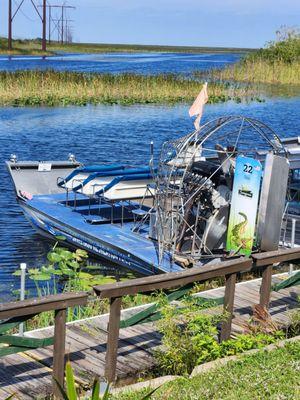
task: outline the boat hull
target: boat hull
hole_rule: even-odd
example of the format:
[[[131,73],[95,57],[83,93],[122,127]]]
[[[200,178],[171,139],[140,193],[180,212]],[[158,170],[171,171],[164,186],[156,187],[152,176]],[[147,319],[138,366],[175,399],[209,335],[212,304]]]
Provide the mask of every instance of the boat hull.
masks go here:
[[[159,266],[149,263],[129,252],[125,251],[109,242],[103,240],[99,237],[89,236],[70,226],[48,216],[36,209],[32,207],[26,202],[19,200],[19,203],[25,216],[36,231],[40,234],[48,238],[52,238],[54,240],[62,240],[65,245],[72,247],[80,248],[85,250],[90,254],[102,260],[105,260],[119,267],[124,267],[128,271],[137,272],[143,275],[150,275],[163,272]],[[174,269],[171,262],[169,272],[177,271],[181,269],[178,265],[174,264]]]

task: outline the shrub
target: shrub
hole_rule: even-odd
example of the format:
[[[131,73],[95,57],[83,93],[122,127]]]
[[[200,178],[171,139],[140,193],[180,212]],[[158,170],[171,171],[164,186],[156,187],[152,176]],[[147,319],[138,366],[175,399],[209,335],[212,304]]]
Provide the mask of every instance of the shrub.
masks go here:
[[[291,28],[285,27],[281,27],[281,29],[277,31],[277,40],[269,42],[266,47],[248,55],[245,59],[246,61],[251,60],[255,60],[259,59],[271,62],[284,62],[290,64],[294,62],[300,61],[300,34],[298,29]]]
[[[233,355],[256,348],[261,348],[276,341],[283,334],[277,332],[271,335],[265,333],[251,334],[243,334],[239,335],[235,338],[219,343],[217,325],[225,319],[227,315],[207,313],[202,309],[207,306],[200,307],[194,303],[189,299],[181,308],[171,304],[163,305],[161,310],[162,318],[158,323],[158,328],[162,335],[162,347],[154,352],[157,362],[157,374],[187,375],[191,373],[194,367],[199,364],[207,362],[226,356]]]

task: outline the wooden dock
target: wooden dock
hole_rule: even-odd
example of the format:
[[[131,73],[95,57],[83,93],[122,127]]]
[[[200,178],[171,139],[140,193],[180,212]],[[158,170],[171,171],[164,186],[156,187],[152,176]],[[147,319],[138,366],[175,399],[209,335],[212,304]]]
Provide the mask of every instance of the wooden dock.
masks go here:
[[[52,390],[51,386],[52,346],[29,351],[25,353],[15,354],[0,358],[0,400],[4,399],[14,392],[22,399],[38,399],[50,394]],[[108,314],[68,324],[67,328],[66,349],[73,366],[78,381],[83,384],[88,384],[95,375],[104,377]],[[150,368],[155,364],[152,354],[153,349],[160,345],[160,335],[157,331],[154,323],[147,323],[126,328],[120,330],[120,335],[117,365],[117,376],[119,380],[126,380]],[[236,284],[236,289],[234,305],[234,318],[232,322],[232,334],[242,333],[245,325],[252,314],[252,307],[259,302],[259,291],[261,283],[260,279]],[[284,327],[289,324],[289,314],[291,310],[299,305],[297,298],[300,294],[300,285],[272,293],[269,311],[273,319],[279,326]],[[53,335],[53,328],[47,328],[28,333],[25,335],[37,338],[47,337]],[[224,288],[209,290],[201,293],[201,297],[218,298],[224,295]],[[123,317],[136,313],[136,308],[122,312]],[[283,274],[273,278],[274,284],[287,276]]]

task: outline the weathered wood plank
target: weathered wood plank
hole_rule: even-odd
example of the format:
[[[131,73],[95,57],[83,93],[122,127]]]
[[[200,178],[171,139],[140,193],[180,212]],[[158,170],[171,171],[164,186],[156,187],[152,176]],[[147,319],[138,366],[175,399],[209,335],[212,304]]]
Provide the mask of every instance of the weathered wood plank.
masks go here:
[[[263,252],[255,254],[252,254],[252,257],[257,267],[264,266],[281,262],[286,262],[294,260],[300,259],[300,248],[293,248],[289,249],[281,249],[274,251]]]
[[[105,376],[108,382],[113,382],[115,379],[117,359],[118,346],[119,334],[120,318],[121,312],[121,305],[122,297],[115,297],[110,299],[110,312],[108,330],[107,349],[106,353]]]
[[[96,293],[100,298],[107,298],[120,297],[129,294],[143,293],[163,289],[168,289],[186,285],[193,282],[199,282],[249,270],[252,265],[252,260],[244,257],[224,262],[220,262],[214,265],[209,265],[191,268],[183,271],[146,277],[117,283],[97,286],[93,287]]]
[[[15,393],[22,399],[29,399],[38,398],[41,394],[48,395],[52,392],[51,385],[51,371],[39,363],[21,354],[11,355],[0,359],[0,389],[10,394]]]
[[[272,276],[272,272],[273,266],[272,264],[264,267],[262,274],[262,280],[260,290],[260,298],[259,302],[261,306],[267,308],[268,310],[270,299],[271,292]]]
[[[233,316],[234,302],[235,289],[236,281],[236,273],[233,273],[229,275],[226,275],[225,291],[224,300],[224,310],[228,315],[226,320],[222,324],[220,336],[220,341],[224,340],[229,339],[231,332],[231,325]]]
[[[56,310],[65,309],[69,307],[73,307],[77,305],[86,305],[87,302],[88,294],[84,292],[78,293],[65,293],[57,295],[46,296],[41,298],[37,298],[14,302],[0,304],[0,320],[14,317],[30,315],[34,315],[42,312]]]
[[[64,387],[64,381],[65,359],[65,352],[66,330],[66,309],[55,310],[55,321],[54,334],[53,357],[53,391],[55,398],[61,398],[61,394],[57,383],[62,387]]]

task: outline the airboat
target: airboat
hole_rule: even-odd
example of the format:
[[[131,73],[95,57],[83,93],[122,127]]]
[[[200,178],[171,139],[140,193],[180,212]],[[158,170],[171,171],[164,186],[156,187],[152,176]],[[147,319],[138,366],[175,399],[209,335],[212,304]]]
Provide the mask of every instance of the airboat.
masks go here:
[[[177,139],[164,143],[157,159],[153,156],[153,146],[150,146],[148,166],[136,167],[119,164],[84,166],[71,155],[67,161],[19,161],[15,155],[6,163],[14,185],[17,200],[27,219],[40,234],[55,240],[62,240],[65,245],[85,249],[91,254],[135,272],[146,275],[176,271],[193,266],[201,266],[217,259],[222,260],[249,254],[259,250],[272,250],[282,243],[285,215],[297,215],[297,207],[294,203],[294,211],[288,212],[288,208],[293,202],[291,196],[297,196],[299,179],[299,138],[282,141],[274,131],[262,122],[242,116],[226,116],[209,121],[198,129]],[[291,178],[294,185],[294,193],[290,194]]]

